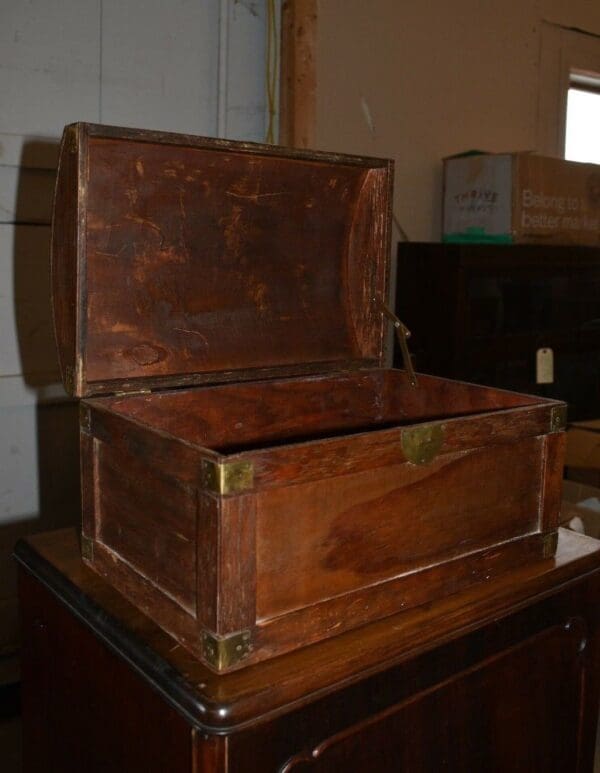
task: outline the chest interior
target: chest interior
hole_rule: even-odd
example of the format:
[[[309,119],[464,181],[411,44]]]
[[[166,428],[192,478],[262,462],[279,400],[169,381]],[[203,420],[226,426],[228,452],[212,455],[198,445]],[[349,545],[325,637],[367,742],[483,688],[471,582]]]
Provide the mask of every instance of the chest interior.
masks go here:
[[[403,370],[372,369],[351,373],[303,378],[294,378],[164,391],[152,394],[101,398],[94,401],[124,418],[131,419],[194,445],[212,450],[223,455],[363,433],[421,423],[538,404],[540,399],[494,389],[424,376],[419,376],[419,388],[411,387]]]

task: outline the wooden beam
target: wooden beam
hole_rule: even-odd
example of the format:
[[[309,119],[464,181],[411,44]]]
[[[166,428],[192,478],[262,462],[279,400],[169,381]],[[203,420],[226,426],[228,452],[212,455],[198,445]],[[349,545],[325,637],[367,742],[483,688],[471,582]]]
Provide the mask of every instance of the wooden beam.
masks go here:
[[[281,32],[280,121],[280,143],[286,146],[304,148],[313,147],[315,143],[316,117],[316,66],[317,0],[284,0],[282,7]]]

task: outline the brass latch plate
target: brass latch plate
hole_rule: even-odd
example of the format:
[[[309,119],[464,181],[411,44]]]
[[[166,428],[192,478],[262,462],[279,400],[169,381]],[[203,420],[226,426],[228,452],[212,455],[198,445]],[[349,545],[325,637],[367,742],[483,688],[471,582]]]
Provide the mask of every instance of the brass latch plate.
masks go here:
[[[251,635],[249,631],[242,631],[223,637],[218,636],[208,631],[203,631],[202,636],[202,650],[205,661],[218,672],[229,668],[236,664],[246,657],[251,651]]]
[[[249,461],[221,462],[210,460],[203,460],[201,468],[201,487],[218,494],[225,495],[239,493],[252,488],[254,484],[254,472],[253,463]]]
[[[444,438],[444,426],[441,424],[424,424],[417,426],[403,429],[401,435],[401,442],[402,450],[407,461],[420,465],[429,463],[436,457],[442,446]]]

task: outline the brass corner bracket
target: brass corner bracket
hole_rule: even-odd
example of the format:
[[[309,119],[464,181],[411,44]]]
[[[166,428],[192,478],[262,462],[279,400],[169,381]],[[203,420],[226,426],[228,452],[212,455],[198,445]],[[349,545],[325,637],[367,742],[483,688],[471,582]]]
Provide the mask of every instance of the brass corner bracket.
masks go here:
[[[566,429],[567,423],[567,412],[568,410],[566,405],[560,405],[552,407],[550,417],[550,432],[557,432]]]
[[[201,483],[202,487],[214,493],[225,495],[240,493],[252,488],[254,484],[254,472],[253,463],[249,461],[219,462],[204,459],[201,466]]]
[[[543,540],[543,558],[547,559],[554,557],[557,549],[558,543],[558,531],[554,531],[544,535]]]
[[[94,541],[90,538],[82,534],[81,537],[81,552],[82,558],[87,559],[85,560],[93,561],[94,557]]]
[[[250,631],[243,631],[221,637],[209,631],[202,631],[202,652],[205,662],[217,671],[222,671],[230,668],[248,656],[252,649]]]

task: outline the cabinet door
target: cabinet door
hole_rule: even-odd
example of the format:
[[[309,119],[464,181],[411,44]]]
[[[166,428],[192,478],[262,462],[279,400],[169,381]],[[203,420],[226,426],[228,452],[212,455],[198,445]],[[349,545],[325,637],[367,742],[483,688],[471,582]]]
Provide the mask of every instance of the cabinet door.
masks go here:
[[[22,697],[24,773],[168,773],[189,773],[192,769],[192,735],[190,726],[149,686],[144,682],[124,660],[115,655],[61,603],[23,570],[20,574],[20,596],[22,627]]]
[[[582,621],[572,621],[564,626],[554,626],[415,695],[389,709],[324,740],[314,748],[296,755],[280,768],[281,773],[331,773],[335,771],[411,771],[473,771],[512,773],[561,773],[578,770],[579,709],[582,697],[583,658],[581,654],[586,642]]]
[[[441,630],[439,645],[425,651],[416,651],[388,667],[330,692],[325,682],[319,695],[290,713],[230,737],[227,773],[441,773],[592,773],[598,708],[600,644],[600,577],[596,574],[548,596],[499,616],[448,641]]]

